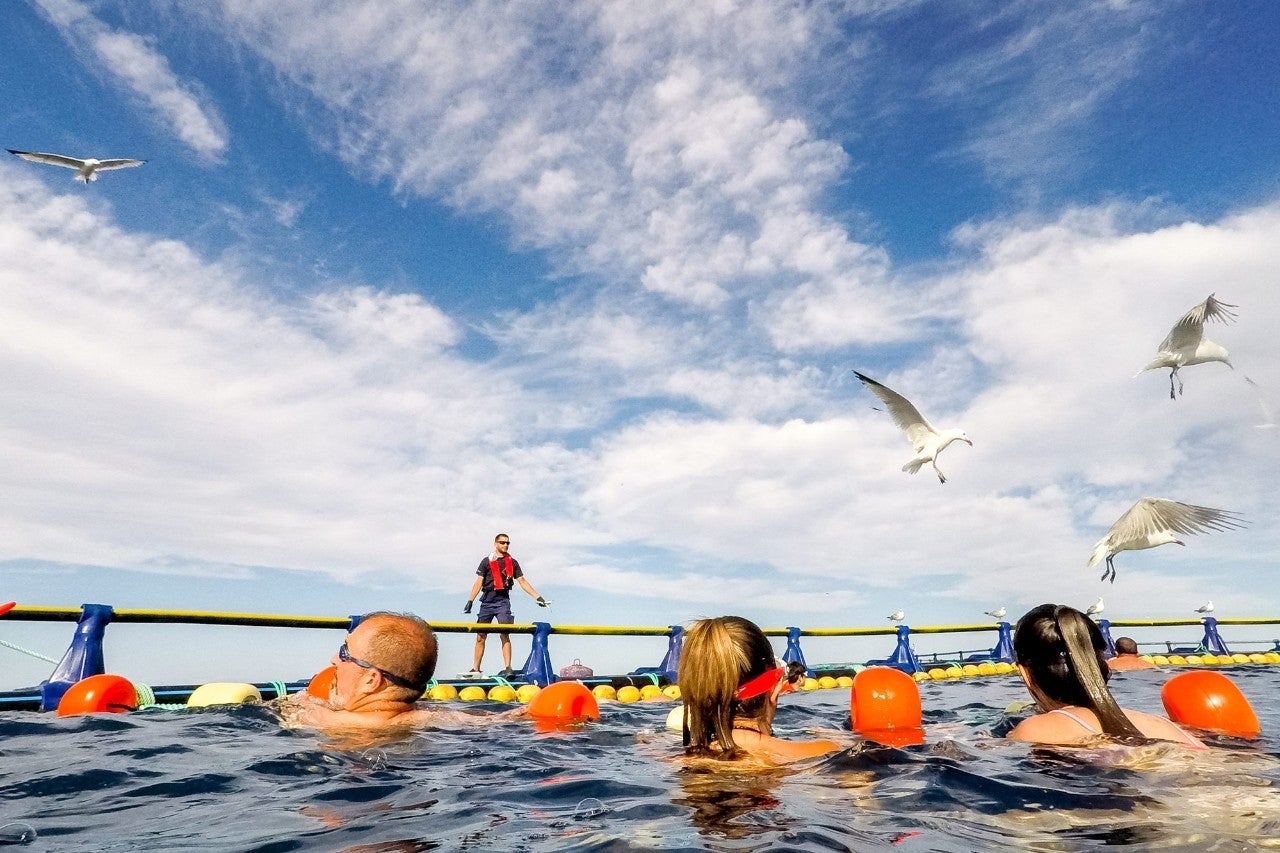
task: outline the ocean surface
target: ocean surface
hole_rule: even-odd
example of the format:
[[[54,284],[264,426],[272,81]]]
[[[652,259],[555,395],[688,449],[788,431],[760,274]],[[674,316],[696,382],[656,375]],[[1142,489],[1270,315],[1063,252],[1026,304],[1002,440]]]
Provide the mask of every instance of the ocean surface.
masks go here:
[[[928,739],[925,745],[896,749],[859,742],[848,731],[848,690],[832,689],[784,696],[775,729],[782,736],[802,736],[808,729],[843,729],[851,747],[835,755],[782,768],[680,759],[679,736],[664,729],[670,702],[602,703],[602,721],[569,732],[537,733],[528,721],[508,721],[458,730],[426,730],[385,742],[336,744],[313,732],[283,729],[270,705],[65,718],[31,712],[0,712],[0,845],[40,851],[294,851],[633,851],[857,851],[1098,850],[1120,846],[1136,849],[1227,851],[1280,848],[1280,666],[1223,667],[1253,702],[1265,732],[1256,742],[1218,738],[1208,754],[1166,747],[1047,750],[1001,739],[1011,722],[1005,708],[1028,697],[1014,675],[921,684]],[[1159,687],[1174,669],[1118,674],[1111,684],[1122,705],[1159,713]],[[485,702],[448,705],[479,714],[505,707]]]

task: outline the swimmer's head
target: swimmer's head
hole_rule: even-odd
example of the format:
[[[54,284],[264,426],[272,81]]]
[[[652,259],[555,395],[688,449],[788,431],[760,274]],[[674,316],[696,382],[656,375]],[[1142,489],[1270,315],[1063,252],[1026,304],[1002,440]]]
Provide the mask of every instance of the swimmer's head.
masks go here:
[[[1117,655],[1137,655],[1139,650],[1136,641],[1131,637],[1123,636],[1116,639],[1114,643],[1115,649]]]
[[[331,702],[335,707],[350,709],[366,696],[378,695],[390,700],[411,703],[420,698],[434,674],[438,652],[435,634],[426,622],[411,614],[375,612],[361,618],[331,662],[336,668],[331,693]]]

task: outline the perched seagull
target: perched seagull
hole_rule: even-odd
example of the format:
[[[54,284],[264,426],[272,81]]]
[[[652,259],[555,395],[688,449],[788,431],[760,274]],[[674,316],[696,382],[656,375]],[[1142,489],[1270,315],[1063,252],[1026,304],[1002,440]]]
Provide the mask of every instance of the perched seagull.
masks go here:
[[[1215,609],[1211,599],[1204,604],[1197,608],[1196,608],[1195,612],[1202,614],[1207,614],[1213,612]]]
[[[903,609],[898,609],[886,618],[895,623],[900,623],[905,619],[905,615]]]
[[[998,620],[1004,618],[1007,612],[1005,607],[1002,606],[994,610],[985,611],[986,614]]]
[[[1102,596],[1097,601],[1086,610],[1086,615],[1095,615],[1101,613],[1105,608]]]
[[[1233,322],[1236,315],[1231,309],[1238,307],[1219,301],[1211,293],[1205,301],[1189,310],[1174,326],[1159,347],[1156,356],[1135,377],[1148,370],[1170,368],[1170,398],[1176,399],[1173,382],[1177,379],[1177,394],[1182,394],[1183,384],[1178,372],[1182,367],[1214,361],[1220,361],[1232,368],[1227,349],[1203,337],[1205,321]]]
[[[972,446],[972,442],[962,430],[956,429],[937,430],[925,419],[911,402],[896,392],[854,370],[856,376],[884,403],[895,423],[903,430],[918,455],[901,468],[904,472],[917,473],[924,463],[931,463],[941,483],[946,483],[946,476],[937,468],[936,457],[951,443],[958,440]]]
[[[1100,579],[1115,581],[1114,556],[1121,551],[1147,549],[1170,543],[1185,545],[1175,534],[1184,535],[1241,528],[1245,524],[1238,514],[1228,511],[1192,505],[1165,499],[1145,497],[1139,500],[1115,522],[1105,536],[1096,543],[1087,566],[1092,567],[1105,558],[1106,567]]]
[[[48,153],[30,152],[8,149],[10,153],[28,161],[69,168],[77,170],[75,179],[85,183],[97,181],[97,171],[105,171],[139,166],[147,161],[138,159],[115,159],[99,160],[91,158],[83,159]]]

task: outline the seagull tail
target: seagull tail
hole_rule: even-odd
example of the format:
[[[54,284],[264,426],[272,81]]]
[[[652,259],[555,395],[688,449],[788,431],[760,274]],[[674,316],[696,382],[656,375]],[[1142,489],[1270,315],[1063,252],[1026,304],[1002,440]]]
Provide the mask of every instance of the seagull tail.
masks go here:
[[[1107,544],[1104,542],[1098,542],[1095,546],[1094,550],[1085,567],[1093,567],[1106,557],[1108,552]]]
[[[916,475],[926,460],[917,459],[909,462],[903,466],[901,470]]]

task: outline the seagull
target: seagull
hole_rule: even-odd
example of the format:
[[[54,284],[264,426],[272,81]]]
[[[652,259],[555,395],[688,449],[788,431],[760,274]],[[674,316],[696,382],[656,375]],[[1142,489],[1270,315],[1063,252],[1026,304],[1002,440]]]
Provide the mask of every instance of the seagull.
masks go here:
[[[1177,379],[1177,395],[1183,392],[1183,381],[1177,374],[1182,367],[1214,361],[1220,361],[1232,367],[1227,349],[1203,337],[1205,321],[1233,322],[1236,315],[1231,309],[1238,307],[1217,300],[1214,294],[1210,294],[1205,301],[1189,310],[1174,326],[1159,347],[1156,356],[1135,377],[1148,370],[1170,368],[1170,398],[1176,399],[1173,382]]]
[[[1244,520],[1234,512],[1198,506],[1165,499],[1145,497],[1140,499],[1114,523],[1105,536],[1096,543],[1087,566],[1092,567],[1105,558],[1106,567],[1100,579],[1115,581],[1114,556],[1121,551],[1147,549],[1170,543],[1185,545],[1175,534],[1191,534],[1242,528]]]
[[[994,610],[985,611],[986,615],[990,616],[998,620],[1004,618],[1007,612],[1005,607],[1002,606]]]
[[[83,159],[56,154],[24,151],[8,149],[9,152],[25,160],[78,170],[75,179],[85,183],[97,181],[97,171],[105,171],[139,166],[147,161],[139,159],[112,159],[100,160],[91,158]]]
[[[1098,600],[1086,610],[1086,615],[1095,615],[1101,613],[1105,608],[1102,596],[1100,596]]]
[[[887,617],[887,619],[895,623],[901,623],[905,618],[905,612],[901,609],[897,609],[892,614]]]
[[[1197,608],[1196,608],[1195,612],[1202,614],[1207,614],[1213,612],[1215,608],[1212,601],[1210,600],[1204,604]]]
[[[903,430],[916,451],[917,456],[901,468],[905,472],[916,474],[925,462],[931,463],[941,483],[946,483],[946,476],[937,468],[936,457],[951,443],[958,440],[972,446],[972,442],[962,430],[956,429],[937,430],[923,417],[915,406],[903,396],[855,370],[855,375],[884,403],[895,423]]]

